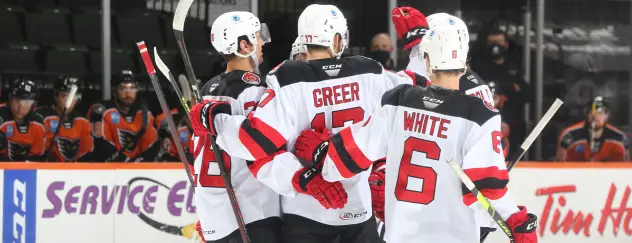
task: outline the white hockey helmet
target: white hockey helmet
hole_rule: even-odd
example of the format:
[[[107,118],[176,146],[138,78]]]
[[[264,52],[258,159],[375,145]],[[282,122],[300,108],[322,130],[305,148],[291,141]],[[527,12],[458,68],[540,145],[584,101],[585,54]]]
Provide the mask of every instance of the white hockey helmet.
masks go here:
[[[295,41],[292,45],[290,57],[289,59],[291,60],[295,60],[294,58],[296,54],[306,54],[307,52],[307,51],[304,45],[301,43],[300,38],[301,37],[297,37]]]
[[[460,36],[466,40],[466,43],[469,43],[470,38],[468,28],[464,21],[457,17],[446,13],[434,13],[436,14],[429,15],[426,19],[429,25],[429,29],[439,26],[445,26],[449,25],[454,26],[460,31]]]
[[[429,30],[422,40],[421,53],[424,61],[427,54],[430,66],[428,68],[431,73],[436,70],[447,70],[466,69],[467,54],[469,50],[468,44],[464,38],[461,35],[462,30],[452,25],[448,25],[444,26],[437,26]]]
[[[213,22],[210,39],[213,46],[219,53],[226,55],[233,54],[242,58],[246,58],[254,54],[256,50],[253,50],[252,53],[246,54],[239,53],[239,37],[246,36],[249,42],[256,46],[257,40],[256,32],[260,32],[260,36],[264,44],[271,41],[270,34],[266,25],[265,24],[261,24],[258,18],[250,12],[240,11],[234,11],[230,12],[227,12],[221,15]]]
[[[307,45],[315,45],[329,47],[336,57],[340,57],[349,43],[349,39],[347,25],[347,21],[341,11],[335,5],[328,5],[312,4],[307,7],[304,10],[301,14],[298,21],[298,32],[300,43]],[[340,52],[336,52],[333,45],[336,34],[340,35],[342,40]]]

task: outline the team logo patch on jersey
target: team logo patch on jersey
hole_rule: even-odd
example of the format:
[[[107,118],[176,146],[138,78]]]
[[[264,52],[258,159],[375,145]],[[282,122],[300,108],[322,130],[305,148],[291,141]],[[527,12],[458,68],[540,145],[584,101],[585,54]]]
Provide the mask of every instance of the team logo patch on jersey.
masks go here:
[[[124,148],[128,146],[129,144],[133,143],[133,138],[135,137],[135,133],[132,132],[127,130],[121,129],[117,129],[118,136],[118,140],[121,147]],[[124,152],[133,152],[135,148],[133,147],[129,149]]]
[[[6,136],[8,137],[12,137],[14,132],[14,128],[13,125],[9,125],[8,127],[7,125]]]
[[[56,140],[57,148],[60,154],[64,159],[66,161],[71,161],[75,160],[75,159],[78,154],[80,141],[78,140],[73,140],[61,137],[57,137]]]
[[[110,118],[113,124],[119,124],[120,122],[120,114],[117,112],[114,112],[110,113]]]
[[[185,130],[186,131],[181,131],[179,134],[181,143],[182,142],[188,142],[189,138],[189,132]]]
[[[255,74],[250,72],[247,72],[243,74],[242,79],[245,82],[251,84],[260,84],[261,81],[258,75]]]
[[[8,153],[10,160],[15,161],[22,161],[26,160],[27,155],[31,148],[30,146],[27,146],[9,141],[8,144]]]
[[[51,120],[50,123],[50,132],[51,132],[55,133],[57,130],[59,125],[59,121],[57,120]]]

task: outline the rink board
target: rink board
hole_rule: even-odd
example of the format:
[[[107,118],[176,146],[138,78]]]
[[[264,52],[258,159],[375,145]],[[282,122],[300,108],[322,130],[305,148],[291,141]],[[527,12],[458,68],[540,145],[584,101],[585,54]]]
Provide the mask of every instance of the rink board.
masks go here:
[[[195,216],[195,206],[181,164],[70,164],[0,163],[0,187],[2,191],[0,202],[2,206],[0,232],[3,242],[47,243],[58,242],[72,243],[87,242],[95,243],[146,242],[159,243],[166,242],[196,242],[194,230]],[[529,211],[538,215],[540,243],[632,243],[632,204],[630,200],[632,179],[632,163],[571,163],[559,164],[522,162],[511,174],[510,191],[517,202],[528,207]],[[487,243],[507,243],[507,237],[497,231],[488,238]]]
[[[632,163],[520,163],[516,169],[510,172],[510,193],[519,205],[526,205],[529,211],[537,215],[539,219],[538,231],[541,243],[632,243],[632,201],[630,192],[632,184]],[[501,231],[494,233],[487,239],[486,243],[505,243],[509,241]]]
[[[0,187],[3,191],[0,199],[2,223],[0,229],[3,242],[48,243],[58,242],[71,243],[89,243],[150,242],[154,243],[189,242],[198,242],[195,230],[196,218],[192,192],[181,164],[44,164],[28,163],[16,164],[0,163]]]

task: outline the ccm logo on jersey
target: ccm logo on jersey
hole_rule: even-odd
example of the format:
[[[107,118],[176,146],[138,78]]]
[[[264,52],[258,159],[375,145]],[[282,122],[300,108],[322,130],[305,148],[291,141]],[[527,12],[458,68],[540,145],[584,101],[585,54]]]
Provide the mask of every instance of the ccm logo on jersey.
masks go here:
[[[423,100],[426,101],[439,104],[443,103],[445,101],[437,99],[425,96],[424,95]]]
[[[349,220],[359,218],[363,216],[367,215],[368,212],[367,211],[363,211],[365,212],[355,214],[351,213],[344,213],[340,215],[340,219],[345,220]]]
[[[260,83],[261,81],[258,75],[255,74],[250,72],[247,72],[243,74],[242,79],[245,82],[251,84],[255,84],[255,85]]]
[[[337,69],[341,69],[342,68],[342,64],[333,64],[331,65],[326,65],[322,66],[322,69],[325,70]]]

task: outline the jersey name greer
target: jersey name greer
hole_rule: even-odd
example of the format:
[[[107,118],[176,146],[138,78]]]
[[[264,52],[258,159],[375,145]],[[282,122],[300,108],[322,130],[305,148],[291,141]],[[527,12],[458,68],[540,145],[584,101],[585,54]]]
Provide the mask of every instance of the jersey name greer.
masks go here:
[[[341,104],[359,100],[359,85],[356,81],[351,83],[349,83],[327,87],[317,88],[313,90],[314,107],[318,107]]]
[[[417,112],[412,112],[404,111],[404,130],[415,132],[444,139],[448,139],[444,132],[448,131],[447,125],[452,122],[448,119],[442,118],[428,114]]]

